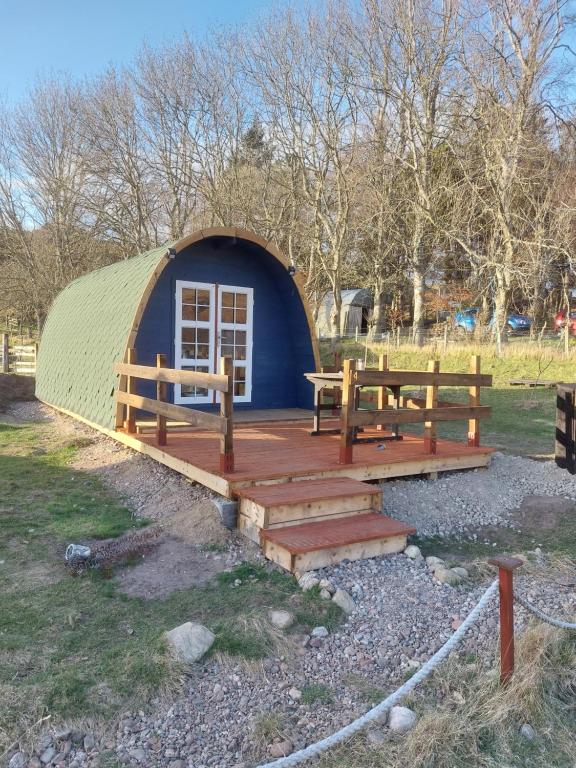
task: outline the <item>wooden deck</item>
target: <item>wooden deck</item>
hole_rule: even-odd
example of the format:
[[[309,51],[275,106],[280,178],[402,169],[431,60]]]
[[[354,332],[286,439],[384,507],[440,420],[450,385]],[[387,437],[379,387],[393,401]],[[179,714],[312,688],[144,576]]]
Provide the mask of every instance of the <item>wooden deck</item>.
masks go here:
[[[485,447],[471,447],[456,441],[438,440],[435,455],[425,451],[424,438],[405,434],[403,440],[354,445],[354,460],[352,464],[339,464],[339,435],[310,436],[310,423],[294,422],[271,422],[248,425],[238,424],[234,431],[235,472],[231,473],[221,472],[219,466],[219,443],[214,433],[197,429],[169,432],[167,446],[157,447],[154,434],[128,435],[120,431],[116,433],[119,440],[221,494],[233,498],[239,489],[257,485],[297,480],[336,477],[347,477],[359,480],[375,480],[486,466],[490,463],[492,449]],[[368,428],[363,436],[376,436],[385,434]]]

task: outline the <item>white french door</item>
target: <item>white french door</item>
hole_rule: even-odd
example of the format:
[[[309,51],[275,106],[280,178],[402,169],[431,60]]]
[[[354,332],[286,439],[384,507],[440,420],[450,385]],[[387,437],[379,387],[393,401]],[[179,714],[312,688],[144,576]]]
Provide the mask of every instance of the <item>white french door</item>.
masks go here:
[[[253,325],[253,290],[249,288],[183,281],[176,281],[175,355],[175,366],[180,369],[212,373],[217,372],[220,356],[229,356],[233,358],[234,372],[234,402],[244,403],[251,402]],[[175,385],[174,403],[185,404],[215,403],[217,393],[204,388],[185,385]]]

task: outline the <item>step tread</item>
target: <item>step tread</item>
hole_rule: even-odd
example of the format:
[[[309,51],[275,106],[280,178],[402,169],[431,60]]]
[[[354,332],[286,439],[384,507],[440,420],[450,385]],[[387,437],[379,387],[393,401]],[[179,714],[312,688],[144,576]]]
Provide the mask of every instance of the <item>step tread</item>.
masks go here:
[[[375,486],[347,477],[333,477],[333,478],[314,480],[307,480],[237,489],[236,493],[240,497],[254,502],[263,507],[295,505],[310,502],[362,495],[376,495],[381,493],[379,486]]]
[[[354,516],[273,529],[262,529],[261,538],[285,549],[292,554],[300,554],[378,539],[414,534],[416,530],[411,526],[384,515],[373,512],[366,513]]]

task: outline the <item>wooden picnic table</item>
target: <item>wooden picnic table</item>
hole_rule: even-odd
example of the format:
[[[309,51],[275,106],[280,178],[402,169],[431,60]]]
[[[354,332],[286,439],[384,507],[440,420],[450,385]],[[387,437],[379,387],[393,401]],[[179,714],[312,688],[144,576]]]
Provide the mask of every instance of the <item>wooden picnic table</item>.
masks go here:
[[[340,434],[340,429],[321,429],[321,415],[323,411],[331,411],[335,413],[341,411],[341,405],[334,403],[322,403],[322,392],[327,388],[341,391],[343,383],[343,372],[317,372],[304,374],[305,378],[314,385],[314,410],[312,435]],[[355,438],[355,442],[370,442],[388,440],[401,440],[403,436],[399,435],[399,425],[391,425],[392,435],[373,438],[359,439]],[[398,409],[400,401],[400,385],[382,385],[391,391],[393,396],[392,408]],[[358,406],[361,384],[355,388],[356,406]]]

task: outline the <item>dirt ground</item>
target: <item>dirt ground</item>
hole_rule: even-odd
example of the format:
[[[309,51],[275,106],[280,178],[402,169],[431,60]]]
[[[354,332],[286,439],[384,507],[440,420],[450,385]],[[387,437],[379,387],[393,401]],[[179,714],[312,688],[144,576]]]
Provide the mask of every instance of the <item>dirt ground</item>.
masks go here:
[[[259,556],[254,546],[223,527],[214,501],[216,494],[146,457],[121,445],[94,430],[36,401],[13,403],[1,418],[11,423],[46,422],[54,432],[54,438],[76,443],[77,451],[70,468],[98,476],[107,488],[115,492],[137,517],[145,518],[161,525],[164,532],[157,546],[137,563],[119,570],[116,577],[121,590],[130,595],[151,598],[165,597],[176,590],[207,583],[218,573],[245,559],[251,560]]]

